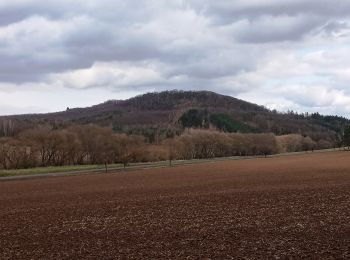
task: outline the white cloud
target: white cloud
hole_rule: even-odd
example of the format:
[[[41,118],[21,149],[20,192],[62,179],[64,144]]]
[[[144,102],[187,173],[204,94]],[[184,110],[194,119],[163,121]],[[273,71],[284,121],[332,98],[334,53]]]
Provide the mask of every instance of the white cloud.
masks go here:
[[[143,63],[137,66],[123,63],[106,63],[96,62],[91,68],[75,70],[57,74],[53,74],[49,76],[49,82],[54,85],[59,85],[72,88],[82,89],[87,88],[106,87],[115,88],[119,90],[127,90],[131,86],[141,86],[139,87],[156,84],[163,80],[161,74],[156,69]]]

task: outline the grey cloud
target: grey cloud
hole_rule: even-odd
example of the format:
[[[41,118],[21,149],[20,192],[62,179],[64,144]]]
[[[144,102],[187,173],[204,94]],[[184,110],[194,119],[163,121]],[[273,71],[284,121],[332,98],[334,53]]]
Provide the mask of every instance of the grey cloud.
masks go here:
[[[160,43],[153,39],[151,39],[141,31],[135,31],[131,28],[114,28],[110,26],[107,26],[103,28],[88,30],[80,31],[70,35],[69,34],[64,42],[65,49],[72,55],[80,56],[80,58],[88,58],[92,60],[101,60],[108,61],[112,60],[125,61],[136,61],[160,57]]]
[[[29,1],[8,1],[0,4],[0,26],[5,26],[11,24],[16,23],[29,18],[33,16],[41,16],[46,17],[52,19],[58,19],[63,17],[67,17],[67,11],[70,9],[65,0],[59,1],[48,1],[44,4],[43,2],[34,0]]]
[[[232,94],[246,93],[251,91],[252,95],[272,78],[279,78],[282,83],[290,77],[309,77],[302,72],[307,69],[311,77],[320,73],[326,73],[331,80],[322,80],[322,83],[344,95],[337,94],[338,100],[346,100],[349,89],[346,84],[348,77],[347,69],[349,65],[340,57],[348,57],[344,54],[306,58],[308,52],[315,53],[319,51],[329,52],[329,48],[337,49],[349,45],[350,2],[346,0],[331,1],[327,0],[264,0],[224,0],[220,1],[204,0],[173,0],[169,1],[137,0],[72,0],[51,1],[27,0],[25,1],[9,1],[0,3],[0,84],[6,82],[13,87],[17,85],[28,86],[44,84],[56,87],[55,82],[62,82],[72,89],[91,88],[119,91],[135,90],[140,91],[174,89],[205,89]],[[301,93],[292,98],[282,91],[276,91],[276,95],[281,95],[295,104],[306,107],[317,103],[319,96],[311,101]],[[76,74],[67,84],[59,79],[64,74],[87,68],[93,68],[89,73]],[[148,79],[138,74],[138,69],[147,67],[154,69],[154,76],[151,71]],[[93,70],[98,63],[106,64],[106,72]],[[114,63],[122,64],[116,71],[109,72],[107,66],[111,63],[111,71]],[[292,57],[283,64],[273,65],[288,54]],[[281,75],[282,66],[298,67]],[[130,80],[123,80],[123,76],[128,77],[128,69],[135,69]],[[97,77],[95,73],[105,73],[105,77]],[[92,76],[94,80],[88,81]]]
[[[52,1],[26,0],[28,1],[11,1],[0,3],[0,25],[6,25],[26,19],[32,16],[41,16],[56,20],[72,18],[76,16],[85,15],[96,17],[103,20],[116,21],[117,19],[119,23],[127,23],[130,21],[141,22],[149,19],[153,9],[154,9],[154,4],[152,0],[139,1],[135,0],[130,0],[126,1],[120,0],[108,0],[94,1],[78,0],[72,1],[68,0]]]
[[[9,24],[17,22],[24,19],[28,16],[27,10],[24,8],[20,10],[16,10],[15,12],[10,12],[7,10],[0,10],[0,26],[5,26]]]
[[[345,30],[346,30],[350,29],[350,26],[348,22],[338,21],[330,21],[321,28],[321,33],[322,31],[328,34],[340,33],[341,32]]]
[[[224,63],[219,60],[203,60],[204,57],[216,51],[211,48],[226,48],[219,45],[213,46],[209,44],[204,48],[200,47],[206,42],[190,39],[191,45],[184,47],[181,51],[168,48],[174,39],[163,37],[155,32],[150,33],[143,31],[143,25],[154,22],[166,7],[151,1],[95,1],[84,2],[80,1],[73,2],[64,0],[59,2],[49,2],[45,5],[36,1],[29,1],[27,5],[10,5],[3,8],[9,17],[13,14],[13,20],[27,17],[19,23],[32,20],[33,15],[38,15],[48,22],[56,23],[58,27],[61,23],[84,17],[72,28],[62,28],[61,35],[46,44],[45,33],[50,35],[50,30],[35,38],[26,31],[18,33],[15,38],[10,41],[8,49],[0,40],[0,57],[5,61],[0,64],[3,76],[0,80],[5,81],[22,82],[31,78],[35,80],[50,72],[56,73],[68,70],[90,67],[95,61],[136,61],[152,59],[179,66],[178,70],[188,69],[187,75],[192,72],[196,77],[211,77],[222,76],[232,71],[250,69],[242,63],[242,67],[232,68],[232,61],[217,67],[216,72],[209,68],[212,64],[201,64],[206,62],[213,63]],[[220,4],[211,4],[207,3],[208,11],[217,12],[217,15],[224,17],[226,12],[240,13],[247,18],[238,24],[232,33],[233,40],[252,43],[270,42],[290,40],[297,40],[318,25],[319,19],[312,17],[307,18],[303,16],[287,17],[288,23],[281,23],[287,18],[283,17],[256,17],[253,21],[249,21],[254,10],[258,10],[263,14],[272,14],[281,8],[272,3],[262,5],[232,4],[223,0]],[[7,54],[10,45],[17,45],[20,50],[9,58]],[[17,76],[12,73],[4,74],[15,70],[22,74],[32,75],[31,77]],[[174,0],[172,8],[185,8]],[[193,62],[193,59],[202,59],[202,61]],[[287,6],[297,6],[291,2]],[[43,46],[36,50],[38,44]],[[265,21],[273,19],[273,23]],[[209,28],[214,32],[216,28]],[[24,37],[23,33],[28,35]]]
[[[203,13],[212,18],[212,26],[225,26],[229,25],[242,24],[235,39],[244,42],[254,42],[258,43],[263,42],[295,41],[299,40],[307,34],[327,32],[338,29],[344,26],[344,22],[339,22],[338,19],[347,19],[350,11],[350,2],[345,0],[335,2],[326,0],[311,0],[307,1],[301,0],[291,0],[281,1],[277,0],[255,1],[245,1],[241,0],[233,1],[226,0],[222,1],[191,0],[191,4],[199,13]],[[270,23],[267,27],[264,20],[267,19]],[[283,24],[287,17],[289,24]]]
[[[319,26],[320,22],[320,18],[307,16],[287,17],[275,17],[265,16],[250,22],[246,20],[237,27],[233,32],[233,37],[240,42],[253,43],[279,42],[282,41],[296,41],[301,39],[305,35],[312,31]]]
[[[219,50],[214,51],[206,56],[188,63],[181,66],[175,66],[170,70],[168,74],[172,76],[179,75],[185,75],[189,77],[197,78],[202,79],[213,79],[236,75],[243,71],[249,71],[255,69],[256,64],[254,58],[257,53],[253,48],[245,48],[236,46],[236,49],[232,50],[219,51]]]
[[[234,1],[228,0],[219,1],[203,0],[191,0],[189,3],[200,11],[213,16],[219,21],[226,22],[234,21],[238,19],[247,18],[254,19],[260,16],[267,15],[278,16],[282,15],[295,16],[301,14],[309,14],[329,17],[338,18],[342,16],[348,17],[350,9],[350,2],[346,0],[331,1],[327,0],[286,0],[282,1],[278,0],[269,0],[261,1],[253,0],[249,1],[243,0],[238,0]]]
[[[61,20],[50,20],[46,18],[37,17],[28,19],[21,22],[23,29],[14,32],[15,37],[2,42],[0,36],[0,74],[8,73],[7,75],[0,78],[0,81],[4,81],[23,82],[31,77],[18,76],[15,74],[31,74],[33,79],[40,78],[41,74],[48,73],[61,72],[66,70],[90,67],[96,61],[111,61],[116,60],[135,61],[152,58],[156,58],[160,55],[159,44],[153,40],[148,40],[143,37],[142,32],[134,32],[128,28],[115,27],[110,24],[101,23],[93,18],[86,21],[80,24],[59,28],[61,25]],[[41,19],[39,26],[46,22],[55,24],[58,28],[57,30],[61,35],[49,35],[57,32],[50,32],[49,29],[40,32],[41,28],[27,30],[25,26],[32,27],[30,24],[34,19]],[[38,36],[35,35],[38,29]],[[50,36],[54,39],[49,40]],[[67,21],[63,19],[62,23]]]

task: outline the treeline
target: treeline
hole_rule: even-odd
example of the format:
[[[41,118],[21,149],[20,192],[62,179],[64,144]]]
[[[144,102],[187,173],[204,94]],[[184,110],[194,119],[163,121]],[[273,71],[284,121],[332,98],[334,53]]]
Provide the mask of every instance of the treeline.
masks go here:
[[[196,159],[220,157],[234,156],[263,155],[273,154],[278,152],[277,140],[273,134],[251,134],[229,133],[225,133],[216,131],[192,129],[189,129],[182,135],[170,141],[170,151],[176,159]]]
[[[232,156],[267,155],[282,152],[289,152],[324,148],[310,138],[297,135],[276,136],[272,134],[254,134],[226,133],[210,130],[188,129],[181,135],[163,140],[158,144],[150,144],[141,136],[114,133],[111,129],[90,125],[84,126],[74,126],[64,129],[54,129],[47,127],[40,127],[22,132],[17,136],[0,138],[0,169],[8,169],[27,168],[45,166],[55,166],[85,164],[98,164],[121,163],[125,165],[131,162],[144,162],[180,159],[194,159]]]
[[[75,126],[61,130],[53,130],[48,127],[40,127],[36,129],[28,130],[21,133],[15,137],[0,139],[0,168],[8,169],[15,168],[27,168],[41,166],[54,166],[84,164],[97,164],[129,161],[133,159],[129,151],[142,144],[143,142],[142,138],[137,136],[129,136],[121,134],[115,134],[109,129],[96,126]]]

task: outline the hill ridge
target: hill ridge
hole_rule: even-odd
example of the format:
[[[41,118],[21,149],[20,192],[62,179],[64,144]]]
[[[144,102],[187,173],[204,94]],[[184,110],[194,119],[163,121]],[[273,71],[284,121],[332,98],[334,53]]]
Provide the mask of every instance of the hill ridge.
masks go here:
[[[174,132],[179,133],[186,127],[205,128],[215,128],[221,131],[236,132],[271,132],[277,135],[296,133],[311,137],[316,140],[325,140],[332,143],[336,142],[345,126],[349,124],[350,120],[337,116],[323,116],[317,113],[311,114],[298,114],[293,112],[285,113],[279,113],[258,105],[233,97],[204,90],[198,91],[169,90],[160,92],[150,92],[124,100],[112,99],[99,104],[83,108],[73,108],[53,113],[35,114],[26,114],[0,117],[0,136],[15,135],[26,129],[35,127],[39,125],[49,125],[55,128],[63,128],[73,124],[94,124],[111,128],[117,132],[124,132],[128,134],[139,134],[144,135],[148,132],[160,131],[164,133],[170,129]]]

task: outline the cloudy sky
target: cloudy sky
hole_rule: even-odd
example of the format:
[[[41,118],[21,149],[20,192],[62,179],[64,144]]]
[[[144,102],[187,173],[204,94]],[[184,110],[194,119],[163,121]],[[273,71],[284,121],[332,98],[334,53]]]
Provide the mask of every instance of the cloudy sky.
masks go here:
[[[63,110],[67,107],[79,107],[92,105],[111,99],[124,99],[141,93],[171,89],[196,90],[209,90],[236,97],[283,111],[290,110],[336,114],[350,117],[350,0],[215,0],[66,0],[52,1],[30,0],[0,1],[0,114],[9,114]]]

